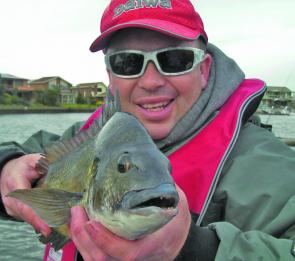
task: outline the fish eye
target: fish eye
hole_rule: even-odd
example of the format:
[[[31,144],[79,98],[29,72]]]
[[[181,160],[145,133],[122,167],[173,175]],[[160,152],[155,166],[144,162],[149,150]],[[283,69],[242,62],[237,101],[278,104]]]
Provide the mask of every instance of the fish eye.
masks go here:
[[[125,173],[131,169],[132,168],[132,164],[130,156],[128,153],[123,153],[123,156],[122,154],[118,161],[118,171],[121,173]]]

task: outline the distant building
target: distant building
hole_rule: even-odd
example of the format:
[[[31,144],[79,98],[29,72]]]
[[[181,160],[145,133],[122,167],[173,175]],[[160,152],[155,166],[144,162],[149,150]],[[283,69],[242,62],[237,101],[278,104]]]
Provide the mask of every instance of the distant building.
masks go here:
[[[72,84],[62,78],[58,76],[52,76],[50,77],[43,77],[39,79],[35,80],[29,82],[30,86],[32,87],[34,91],[39,91],[43,90],[43,91],[47,90],[56,89],[60,90],[60,100],[59,102],[63,104],[72,104],[76,103],[76,98],[75,94],[72,90]]]
[[[263,97],[261,103],[259,107],[259,110],[270,113],[281,114],[285,114],[289,113],[290,109],[290,104],[292,103],[293,97],[292,91],[286,87],[272,86],[268,86],[266,92]]]
[[[6,74],[0,73],[0,88],[6,92],[13,92],[16,88],[20,86],[27,85],[29,80],[27,79],[18,77],[10,74]]]
[[[50,77],[43,77],[39,79],[30,81],[29,84],[35,90],[46,90],[50,89],[57,88],[61,90],[69,88],[73,87],[72,86],[72,84],[70,83],[58,76],[54,76]]]
[[[15,91],[19,97],[28,102],[34,102],[44,96],[42,93],[43,91],[54,90],[58,90],[60,95],[58,97],[57,103],[66,104],[75,104],[79,95],[83,98],[85,102],[90,103],[97,101],[103,101],[106,94],[106,85],[102,82],[81,83],[74,87],[73,87],[71,83],[58,76],[44,77],[34,80],[29,81],[28,79],[21,78],[8,74],[0,74],[0,94],[2,93]]]
[[[79,94],[80,95],[85,99],[88,100],[92,98],[93,99],[100,100],[101,102],[104,98],[106,94],[106,90],[107,86],[102,82],[93,82],[91,83],[83,83],[76,85],[78,86],[73,87],[73,91],[76,95],[76,98]]]
[[[16,88],[17,92],[17,95],[24,100],[30,102],[34,97],[34,91],[33,87],[32,87],[28,85],[22,85],[24,86],[20,86]]]
[[[73,91],[72,88],[67,88],[69,89],[62,89],[60,93],[61,98],[60,102],[63,104],[75,104],[76,102],[76,95]]]

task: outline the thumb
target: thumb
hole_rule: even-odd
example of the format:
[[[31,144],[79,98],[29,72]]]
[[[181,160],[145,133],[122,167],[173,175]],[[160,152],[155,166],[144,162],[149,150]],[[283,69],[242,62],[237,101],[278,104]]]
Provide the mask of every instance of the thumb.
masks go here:
[[[25,161],[27,165],[27,178],[31,180],[34,180],[39,178],[43,176],[47,171],[44,170],[44,167],[46,170],[46,166],[44,165],[41,166],[37,164],[39,160],[43,157],[41,154],[29,154],[25,156]]]

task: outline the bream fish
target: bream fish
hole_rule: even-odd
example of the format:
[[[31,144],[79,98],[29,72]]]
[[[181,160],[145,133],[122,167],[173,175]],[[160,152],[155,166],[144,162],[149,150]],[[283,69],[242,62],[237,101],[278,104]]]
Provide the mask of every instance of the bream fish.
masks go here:
[[[36,169],[45,176],[40,180],[35,188],[18,190],[9,193],[9,197],[17,198],[31,207],[37,215],[43,219],[53,230],[52,234],[46,238],[40,235],[40,241],[44,243],[50,242],[56,250],[60,249],[69,241],[68,224],[70,220],[70,210],[72,206],[79,205],[84,207],[90,219],[97,220],[114,233],[124,238],[131,240],[137,239],[155,231],[171,220],[178,212],[177,206],[179,198],[171,174],[171,165],[166,156],[158,149],[142,124],[132,115],[122,112],[115,112],[105,124],[97,121],[87,130],[82,131],[69,140],[62,140],[57,142],[45,151],[45,156],[39,160]]]

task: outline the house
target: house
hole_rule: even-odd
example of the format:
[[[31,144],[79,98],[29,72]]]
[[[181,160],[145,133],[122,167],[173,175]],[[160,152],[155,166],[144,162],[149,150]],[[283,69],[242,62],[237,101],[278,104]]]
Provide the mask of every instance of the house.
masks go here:
[[[30,102],[34,97],[34,91],[33,87],[32,87],[28,85],[22,85],[24,86],[20,86],[16,87],[17,93],[18,96],[24,100]]]
[[[76,96],[72,89],[73,88],[70,88],[66,89],[62,89],[60,92],[60,100],[61,104],[75,104],[76,102]]]
[[[273,86],[269,86],[266,91],[263,97],[259,107],[259,110],[270,113],[282,114],[283,113],[288,113],[290,109],[290,105],[293,99],[292,92],[291,90],[286,87]]]
[[[73,88],[74,93],[75,91],[76,97],[79,95],[80,95],[89,102],[92,98],[93,99],[101,101],[103,100],[106,94],[106,92],[107,86],[102,82],[93,82],[91,83],[83,83],[79,84]]]
[[[49,77],[43,77],[39,79],[31,81],[30,80],[30,85],[33,89],[35,91],[43,91],[57,89],[60,91],[60,100],[59,102],[63,104],[72,104],[76,103],[76,98],[75,94],[72,90],[72,84],[62,78],[58,76],[53,76]]]
[[[12,93],[16,88],[20,86],[27,85],[29,80],[24,78],[21,78],[10,74],[6,74],[0,73],[0,89],[5,90],[3,91]]]
[[[43,77],[39,79],[30,81],[29,84],[31,86],[35,89],[33,90],[48,90],[52,89],[57,88],[61,90],[63,89],[67,89],[72,87],[72,84],[70,83],[58,76],[54,76],[50,77]]]

